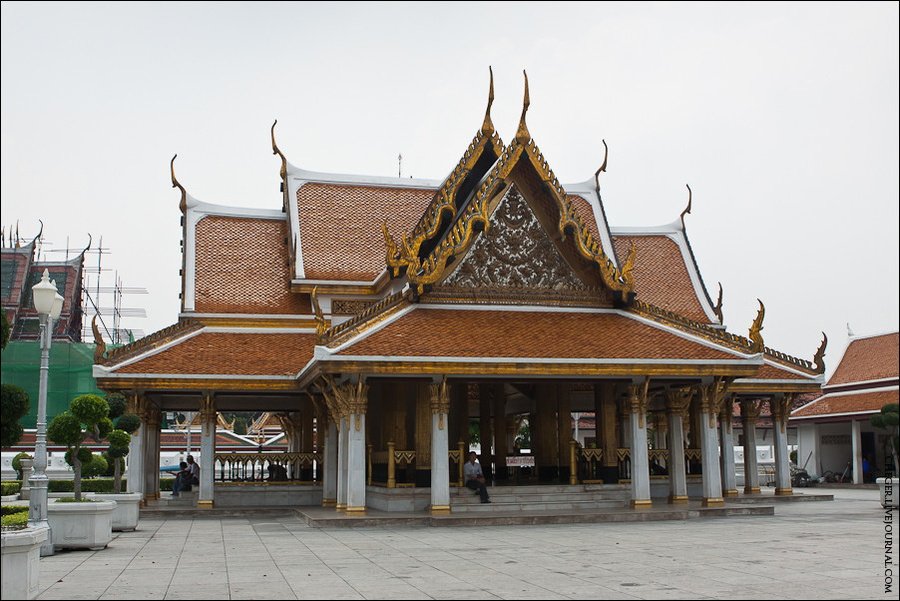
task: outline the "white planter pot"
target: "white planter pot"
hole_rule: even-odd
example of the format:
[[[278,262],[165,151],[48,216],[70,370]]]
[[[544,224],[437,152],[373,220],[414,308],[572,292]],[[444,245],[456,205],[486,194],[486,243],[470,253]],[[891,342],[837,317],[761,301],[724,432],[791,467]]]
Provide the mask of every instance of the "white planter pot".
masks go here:
[[[116,501],[98,501],[94,502],[54,502],[48,503],[48,519],[51,529],[52,542],[56,548],[81,548],[94,549],[105,548],[112,539],[112,518],[116,505]]]
[[[0,536],[2,542],[2,599],[35,599],[39,591],[40,551],[42,543],[47,540],[50,531],[45,527],[28,527],[22,530],[3,532]]]
[[[879,487],[881,503],[883,507],[898,507],[898,496],[900,496],[900,479],[894,477],[889,478],[877,478],[876,481]]]
[[[94,493],[90,498],[105,501],[116,501],[116,507],[112,516],[112,531],[134,531],[138,525],[139,517],[140,502],[142,497],[142,493],[122,493],[118,494],[110,493]]]

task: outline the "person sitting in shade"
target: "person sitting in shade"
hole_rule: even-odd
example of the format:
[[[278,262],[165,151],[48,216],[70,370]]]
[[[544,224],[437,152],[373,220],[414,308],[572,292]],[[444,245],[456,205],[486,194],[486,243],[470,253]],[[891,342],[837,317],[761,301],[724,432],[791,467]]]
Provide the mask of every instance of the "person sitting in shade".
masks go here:
[[[465,464],[464,469],[465,485],[469,488],[475,491],[480,495],[482,503],[491,503],[487,490],[486,481],[480,464],[477,460],[477,455],[473,450],[469,454],[469,461]]]
[[[191,490],[191,486],[195,484],[199,484],[199,479],[200,469],[198,464],[196,464],[192,455],[187,455],[187,468],[182,470],[176,478],[173,487],[172,496],[178,496],[181,491],[186,490]]]

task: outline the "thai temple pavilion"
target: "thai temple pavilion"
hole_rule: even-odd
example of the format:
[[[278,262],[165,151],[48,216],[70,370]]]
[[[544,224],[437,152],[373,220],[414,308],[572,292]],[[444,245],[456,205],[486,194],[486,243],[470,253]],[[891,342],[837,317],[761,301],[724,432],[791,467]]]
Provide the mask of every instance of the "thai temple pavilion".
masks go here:
[[[528,481],[625,490],[623,504],[638,509],[695,498],[712,507],[737,494],[730,418],[737,402],[746,426],[746,494],[760,493],[752,417],[767,403],[776,422],[776,494],[791,494],[785,425],[795,395],[821,389],[825,341],[811,362],[766,348],[762,336],[764,306],[745,337],[728,332],[723,324],[721,294],[713,304],[699,271],[681,218],[667,226],[626,229],[609,226],[599,194],[599,171],[588,181],[562,186],[527,128],[528,86],[526,77],[524,106],[514,138],[504,143],[491,121],[492,83],[484,121],[443,181],[313,173],[290,165],[271,137],[274,153],[280,157],[283,206],[265,210],[209,205],[190,196],[172,172],[173,187],[179,188],[183,233],[181,312],[177,324],[103,356],[93,370],[101,389],[126,392],[144,424],[134,440],[128,485],[149,500],[159,498],[158,453],[160,411],[199,411],[205,424],[201,445],[200,508],[238,504],[321,504],[354,515],[372,508],[451,512],[461,499],[462,469],[475,430],[479,435],[481,462],[493,483]],[[283,457],[217,454],[213,445],[217,411],[267,411],[279,414],[289,442]],[[596,448],[578,448],[572,437],[572,412],[596,413]],[[514,443],[518,425],[527,421],[531,430],[530,448],[523,455]],[[270,467],[260,483],[261,461]]]

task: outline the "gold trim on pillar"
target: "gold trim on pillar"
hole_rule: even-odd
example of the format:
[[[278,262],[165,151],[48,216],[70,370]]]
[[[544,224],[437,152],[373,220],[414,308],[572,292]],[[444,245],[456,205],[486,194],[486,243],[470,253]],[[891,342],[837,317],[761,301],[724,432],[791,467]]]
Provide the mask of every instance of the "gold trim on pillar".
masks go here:
[[[336,511],[341,512],[346,512],[347,508],[347,504],[336,503],[335,505]]]
[[[770,399],[770,408],[774,422],[779,423],[781,433],[786,433],[786,426],[794,399],[795,394],[785,394],[783,397]]]
[[[789,496],[793,494],[792,489],[793,488],[776,488],[775,491],[775,495],[778,496]]]
[[[745,487],[744,489],[744,493],[745,495],[750,494],[761,494],[761,489],[758,487]]]
[[[197,509],[212,509],[214,506],[214,500],[197,500]]]
[[[201,395],[200,404],[200,418],[205,430],[205,435],[210,437],[210,425],[215,426],[217,416],[215,398],[213,393],[207,392]]]
[[[721,507],[725,505],[724,498],[718,497],[720,498],[702,498],[702,507]]]
[[[687,504],[689,501],[689,497],[684,495],[669,495],[667,501],[670,504]]]
[[[630,507],[637,510],[646,509],[652,509],[652,500],[648,499],[641,499],[637,500],[630,500]]]
[[[716,421],[717,417],[720,412],[726,397],[727,391],[732,379],[728,378],[716,377],[712,384],[696,386],[700,396],[700,411],[708,414],[709,424],[710,429],[716,428]]]
[[[337,502],[336,498],[331,498],[327,499],[323,498],[322,505],[324,507],[335,507],[337,503]]]
[[[628,405],[631,413],[638,413],[638,428],[645,428],[645,420],[647,412],[648,401],[649,401],[647,392],[649,387],[649,377],[647,377],[642,385],[627,385]]]
[[[730,489],[723,491],[723,497],[728,498],[735,498],[739,497],[739,492],[735,489]]]
[[[447,515],[451,514],[451,509],[450,505],[431,505],[429,509],[431,515]]]
[[[347,506],[345,509],[347,516],[366,516],[366,506],[358,507],[353,507]]]
[[[439,414],[439,429],[444,430],[444,416],[449,413],[450,402],[449,391],[447,383],[447,376],[444,375],[440,384],[433,383],[429,385],[429,389],[431,397],[431,406],[432,414]]]

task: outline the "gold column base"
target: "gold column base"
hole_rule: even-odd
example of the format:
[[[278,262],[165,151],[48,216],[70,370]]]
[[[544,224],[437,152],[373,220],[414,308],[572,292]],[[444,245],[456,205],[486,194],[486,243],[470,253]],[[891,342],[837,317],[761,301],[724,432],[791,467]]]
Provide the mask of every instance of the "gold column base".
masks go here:
[[[333,499],[323,499],[322,504],[323,507],[334,507],[338,504],[337,503],[336,499],[331,498]]]
[[[347,506],[344,510],[348,516],[362,516],[366,515],[366,506],[358,507],[351,507]]]
[[[158,500],[162,497],[160,492],[153,492],[155,493],[150,493],[147,495],[149,499]]]
[[[761,494],[761,489],[758,487],[745,487],[744,492],[744,494]]]
[[[723,494],[724,498],[735,498],[739,496],[739,492],[737,490],[731,489],[729,490],[725,490]]]
[[[724,498],[718,497],[720,498],[702,498],[702,507],[720,507],[725,505]]]
[[[652,509],[652,500],[646,499],[640,499],[638,500],[630,500],[630,507],[633,509]]]
[[[688,496],[684,496],[680,495],[676,496],[670,495],[668,498],[668,504],[685,504],[689,502]]]
[[[432,505],[429,510],[432,515],[447,515],[451,513],[451,509],[449,505]]]
[[[145,508],[147,505],[146,499],[142,498],[139,503],[139,508]]]
[[[212,500],[198,500],[197,504],[197,508],[200,509],[212,509],[214,506],[214,501]]]
[[[792,488],[776,488],[775,491],[775,495],[778,496],[789,496],[793,494]]]
[[[343,512],[347,511],[347,506],[346,504],[336,503],[335,505],[336,511]]]

